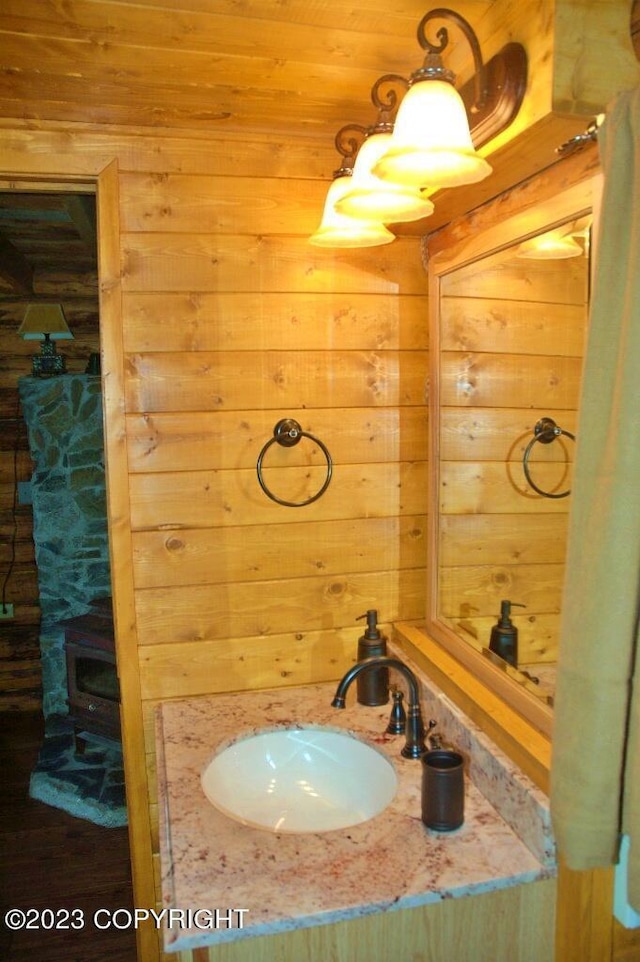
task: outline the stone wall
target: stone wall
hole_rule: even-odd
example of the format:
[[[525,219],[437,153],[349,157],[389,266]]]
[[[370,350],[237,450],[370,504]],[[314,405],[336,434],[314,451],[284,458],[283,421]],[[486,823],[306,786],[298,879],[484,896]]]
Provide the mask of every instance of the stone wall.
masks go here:
[[[87,611],[92,600],[111,595],[106,510],[101,384],[99,377],[83,374],[68,374],[50,378],[25,377],[19,380],[19,393],[29,436],[29,446],[35,465],[31,484],[34,526],[34,538],[41,611],[40,637],[43,685],[43,710],[45,717],[67,713],[66,694],[66,667],[64,655],[64,631],[59,622]]]

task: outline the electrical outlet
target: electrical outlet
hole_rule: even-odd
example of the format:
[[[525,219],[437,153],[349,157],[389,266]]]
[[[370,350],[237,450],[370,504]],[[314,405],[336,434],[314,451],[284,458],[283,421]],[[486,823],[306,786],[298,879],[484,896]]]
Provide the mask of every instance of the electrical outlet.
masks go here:
[[[13,604],[4,604],[4,605],[0,603],[0,620],[13,620],[14,616],[14,608]]]

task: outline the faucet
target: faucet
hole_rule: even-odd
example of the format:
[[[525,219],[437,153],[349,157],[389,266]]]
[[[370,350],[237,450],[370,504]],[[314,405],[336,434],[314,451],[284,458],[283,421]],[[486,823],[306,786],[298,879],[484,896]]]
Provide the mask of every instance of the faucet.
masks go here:
[[[405,744],[401,751],[402,756],[408,758],[420,758],[427,750],[425,743],[425,734],[420,705],[418,682],[413,672],[400,659],[384,656],[374,656],[358,662],[347,671],[339,683],[331,707],[343,709],[345,705],[345,699],[349,686],[362,672],[377,668],[393,668],[400,672],[405,678],[409,687],[409,701],[407,713],[405,732]]]

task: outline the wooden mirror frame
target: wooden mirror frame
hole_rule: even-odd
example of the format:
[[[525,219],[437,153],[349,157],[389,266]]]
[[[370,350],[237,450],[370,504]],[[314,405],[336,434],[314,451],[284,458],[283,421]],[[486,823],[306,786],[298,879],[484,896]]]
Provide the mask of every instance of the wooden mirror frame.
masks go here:
[[[442,279],[452,271],[510,247],[576,217],[596,210],[599,188],[597,148],[588,148],[579,155],[560,162],[528,181],[451,224],[424,242],[429,281],[430,375],[429,404],[429,543],[426,616],[426,633],[478,680],[547,737],[551,737],[553,712],[550,706],[538,698],[461,638],[438,616],[440,447],[440,299]]]

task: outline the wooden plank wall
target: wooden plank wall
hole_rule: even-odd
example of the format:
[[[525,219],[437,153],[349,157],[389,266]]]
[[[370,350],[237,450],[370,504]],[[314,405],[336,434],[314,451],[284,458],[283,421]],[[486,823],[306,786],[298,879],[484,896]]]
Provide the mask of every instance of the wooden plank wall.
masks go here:
[[[369,607],[378,607],[382,621],[420,617],[424,609],[426,506],[426,283],[415,240],[398,241],[391,251],[359,251],[340,257],[313,249],[306,241],[320,208],[303,181],[258,178],[249,158],[239,161],[240,175],[156,178],[124,170],[120,180],[122,238],[125,395],[135,601],[143,709],[148,725],[158,698],[293,684],[338,677],[355,657],[360,615]],[[290,415],[326,444],[334,461],[333,479],[324,497],[304,508],[282,507],[268,499],[257,484],[256,461],[277,420]],[[279,497],[300,502],[316,492],[325,478],[326,464],[316,445],[305,438],[294,450],[272,446],[265,460],[265,479]],[[150,792],[155,786],[153,741],[146,739]]]
[[[358,614],[377,605],[383,622],[393,620],[401,610],[422,614],[424,562],[425,461],[426,283],[414,241],[398,241],[391,252],[361,251],[337,258],[308,246],[307,232],[320,211],[304,182],[254,177],[251,168],[234,177],[154,177],[124,171],[120,180],[124,263],[123,294],[127,427],[136,607],[144,697],[148,699],[305,681],[338,674],[355,651]],[[268,500],[258,485],[255,463],[278,418],[292,416],[328,446],[335,464],[332,482],[323,498],[304,508],[285,508]],[[320,488],[326,472],[324,457],[305,438],[294,450],[273,446],[265,460],[265,479],[284,499],[304,500]]]
[[[527,484],[522,465],[523,452],[533,436],[533,426],[541,416],[551,416],[558,425],[574,434],[587,316],[588,280],[585,256],[564,260],[524,260],[500,253],[453,272],[443,280],[441,343],[441,453],[440,600],[445,616],[477,638],[478,647],[486,646],[503,598],[526,604],[526,609],[512,609],[519,629],[519,661],[524,664],[555,661],[570,497],[551,499],[540,496]],[[539,488],[557,493],[570,489],[574,444],[566,437],[547,445],[536,443],[529,460],[531,477]]]
[[[29,452],[27,434],[18,398],[18,378],[30,375],[32,354],[40,349],[36,342],[25,342],[17,335],[29,298],[0,292],[0,579],[6,580],[5,597],[14,607],[14,619],[0,624],[0,711],[40,710],[42,701],[39,638],[40,615],[37,570],[35,562],[31,505],[17,503],[16,486],[18,482],[29,481],[33,467]],[[34,277],[34,297],[61,303],[74,338],[60,345],[59,350],[66,356],[68,371],[81,372],[85,370],[89,354],[99,350],[98,287],[96,272],[76,271],[70,262],[68,272],[53,275],[38,269]]]

